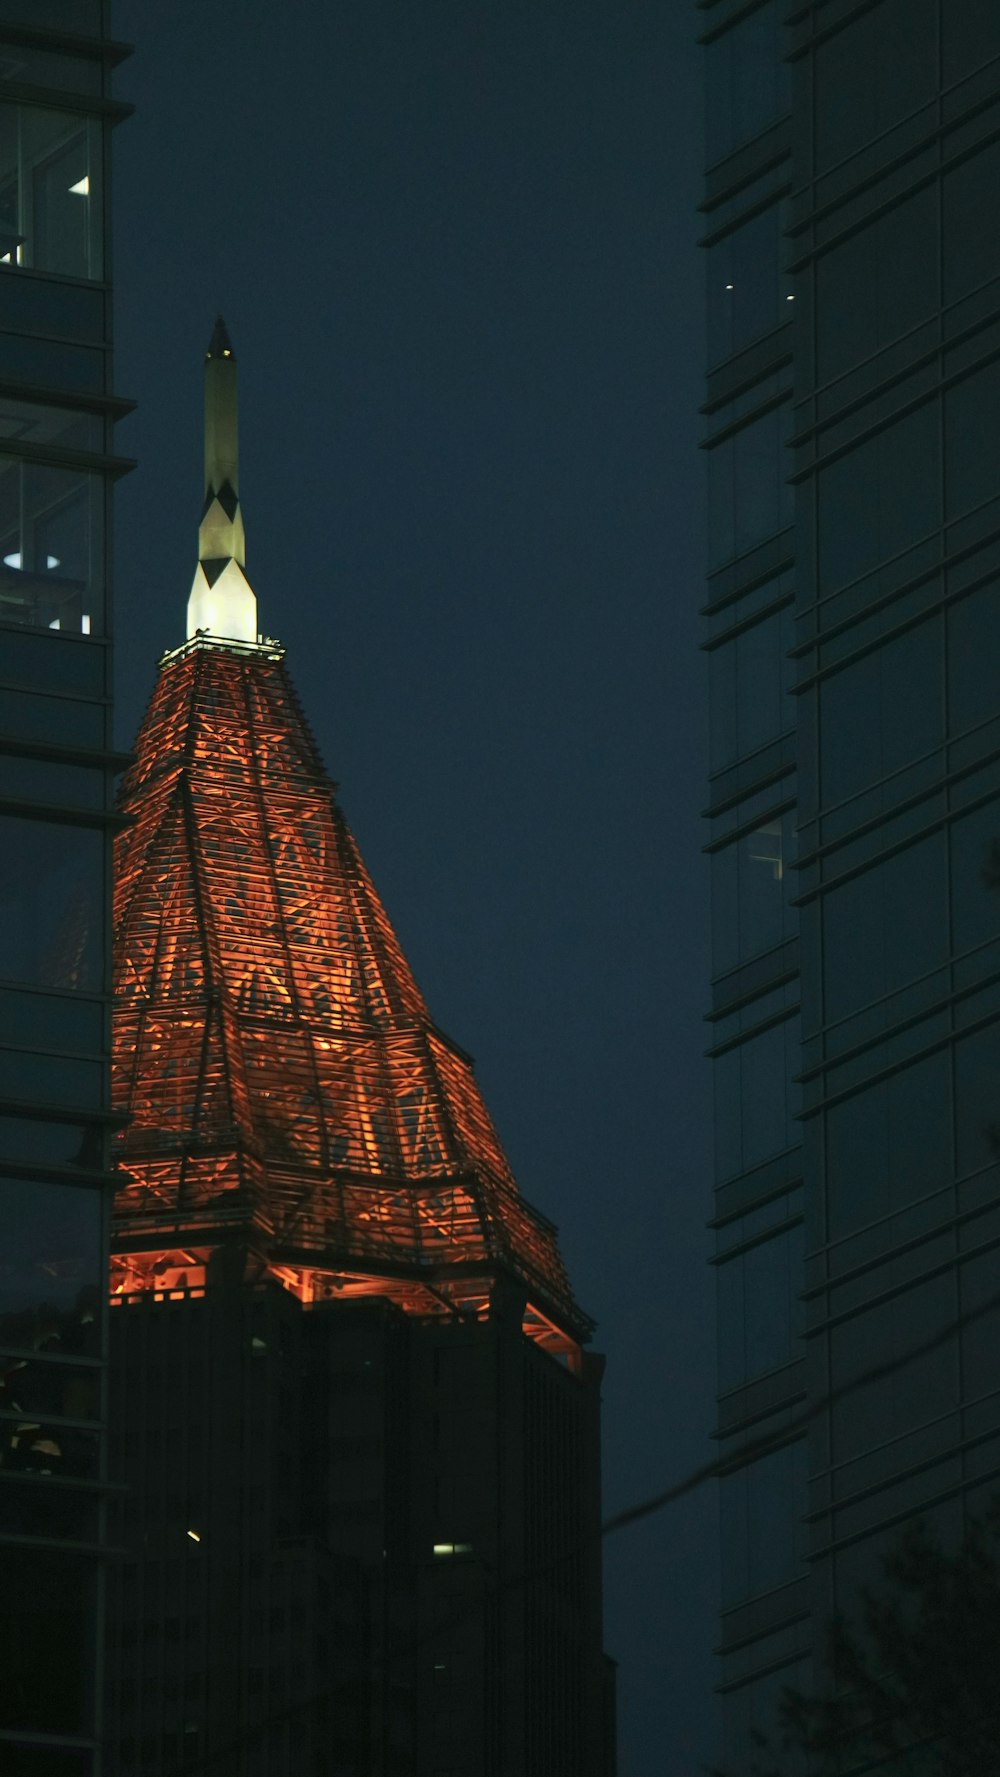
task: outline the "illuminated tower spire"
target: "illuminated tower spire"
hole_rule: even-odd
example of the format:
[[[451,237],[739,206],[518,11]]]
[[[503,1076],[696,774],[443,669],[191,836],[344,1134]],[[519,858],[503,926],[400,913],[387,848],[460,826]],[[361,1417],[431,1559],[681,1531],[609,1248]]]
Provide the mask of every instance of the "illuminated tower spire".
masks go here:
[[[257,643],[256,599],[245,573],[245,537],[238,490],[238,402],[236,361],[224,321],[219,316],[209,344],[204,369],[205,441],[205,497],[199,532],[199,557],[187,609],[187,638],[200,633],[223,639]]]

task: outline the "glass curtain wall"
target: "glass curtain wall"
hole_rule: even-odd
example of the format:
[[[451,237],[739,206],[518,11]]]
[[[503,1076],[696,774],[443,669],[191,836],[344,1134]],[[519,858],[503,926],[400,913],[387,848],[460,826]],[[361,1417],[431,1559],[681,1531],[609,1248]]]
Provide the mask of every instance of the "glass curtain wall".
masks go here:
[[[103,0],[0,0],[0,1065],[0,1573],[0,1767],[7,1777],[95,1777],[99,1769],[100,1605],[104,1502],[104,1368],[107,1253],[110,847],[115,757],[111,750],[109,517],[113,480],[127,465],[113,455],[112,422],[127,406],[111,393],[108,195],[111,127],[125,110],[110,99],[111,69],[124,51],[109,40]]]
[[[781,1683],[793,1681],[809,1641],[801,1633],[805,1538],[803,1509],[806,1444],[790,1429],[802,1386],[803,1196],[798,1076],[801,1039],[795,857],[798,791],[793,680],[795,563],[790,452],[796,283],[789,269],[785,236],[792,179],[788,68],[782,58],[781,4],[723,0],[705,10],[708,163],[703,218],[709,353],[705,415],[709,518],[706,617],[711,709],[710,837],[713,977],[710,1017],[716,1113],[716,1211],[720,1450],[729,1467],[721,1484],[723,1619],[722,1628],[726,1769],[743,1770],[751,1730],[767,1718]],[[763,1437],[773,1440],[766,1454],[747,1452]]]
[[[974,0],[700,0],[709,93],[705,233],[710,349],[705,407],[711,505],[707,618],[712,702],[713,1023],[717,1108],[720,1437],[732,1464],[721,1489],[724,1560],[723,1687],[729,1777],[751,1771],[755,1733],[773,1730],[782,1685],[814,1682],[811,1658],[834,1611],[852,1613],[906,1518],[920,1513],[950,1539],[1000,1491],[997,1083],[1000,1079],[1000,501],[994,441],[1000,384],[1000,245],[991,221],[1000,184],[1000,9]],[[741,1459],[745,1439],[772,1439],[767,1455]],[[803,1409],[829,1399],[802,1437]]]

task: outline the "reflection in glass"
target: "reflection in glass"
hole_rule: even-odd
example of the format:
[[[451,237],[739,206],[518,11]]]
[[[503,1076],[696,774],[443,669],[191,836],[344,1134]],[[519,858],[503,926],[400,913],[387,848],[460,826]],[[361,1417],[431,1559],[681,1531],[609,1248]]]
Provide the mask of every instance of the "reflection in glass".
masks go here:
[[[764,823],[712,856],[713,971],[716,975],[774,947],[796,932],[795,914],[789,903],[790,886],[787,869],[793,838],[791,810]]]
[[[100,990],[103,983],[104,939],[104,834],[97,829],[0,815],[0,979],[61,989]]]
[[[0,394],[0,438],[43,446],[55,446],[61,449],[99,452],[104,446],[105,423],[101,415],[85,411],[61,408]]]
[[[23,266],[85,279],[101,276],[99,209],[100,158],[91,152],[93,129],[85,120],[70,113],[0,103],[0,266]]]
[[[102,1249],[103,1202],[99,1191],[86,1188],[0,1178],[0,1347],[59,1356],[90,1355],[96,1339],[103,1276]],[[36,1389],[43,1386],[36,1375],[30,1386]]]
[[[0,457],[0,616],[4,621],[77,634],[99,633],[103,627],[103,610],[97,599],[93,567],[100,545],[100,478],[75,470],[50,467],[18,459]]]
[[[707,252],[709,364],[725,359],[746,344],[779,326],[790,315],[791,277],[781,274],[782,224],[782,205],[775,203],[714,244]]]

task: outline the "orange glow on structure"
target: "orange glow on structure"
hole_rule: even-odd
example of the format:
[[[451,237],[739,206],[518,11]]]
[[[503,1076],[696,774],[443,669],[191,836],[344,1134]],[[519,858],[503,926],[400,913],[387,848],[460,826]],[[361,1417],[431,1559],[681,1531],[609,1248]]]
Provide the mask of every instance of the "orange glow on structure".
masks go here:
[[[435,1027],[343,818],[276,646],[235,648],[196,639],[166,658],[122,788],[122,809],[131,820],[117,842],[114,1074],[116,1106],[131,1118],[118,1144],[112,1299],[201,1292],[227,1251],[247,1281],[270,1274],[305,1301],[377,1294],[414,1313],[487,1314],[495,1274],[520,1278],[527,1300],[524,1330],[555,1354],[572,1357],[590,1325],[573,1300],[551,1225],[521,1198],[476,1084],[469,1058]]]

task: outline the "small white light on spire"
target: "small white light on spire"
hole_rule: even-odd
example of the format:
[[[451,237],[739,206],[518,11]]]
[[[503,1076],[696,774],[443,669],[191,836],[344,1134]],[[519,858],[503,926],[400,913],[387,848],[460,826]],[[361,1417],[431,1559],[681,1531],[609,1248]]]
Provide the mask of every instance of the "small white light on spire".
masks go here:
[[[794,294],[789,294],[785,297],[787,302],[794,302],[795,298]]]
[[[82,178],[68,188],[71,193],[79,195],[89,195],[90,191],[90,187],[89,174],[85,174]]]
[[[725,289],[728,291],[733,291],[734,287],[734,284],[730,282],[725,285]]]

